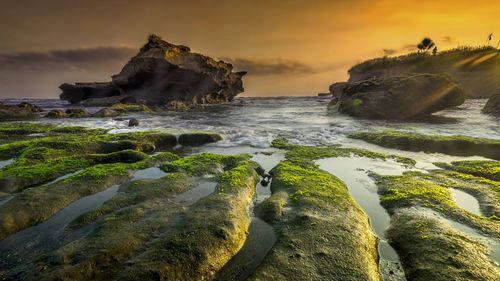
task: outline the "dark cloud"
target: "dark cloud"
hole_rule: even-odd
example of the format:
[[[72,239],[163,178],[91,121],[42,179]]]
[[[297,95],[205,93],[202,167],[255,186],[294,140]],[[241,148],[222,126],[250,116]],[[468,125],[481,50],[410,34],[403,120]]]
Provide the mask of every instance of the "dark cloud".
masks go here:
[[[273,75],[296,74],[311,74],[317,72],[317,70],[311,66],[301,62],[292,60],[278,59],[258,60],[254,60],[243,58],[221,58],[225,61],[231,63],[234,67],[236,71],[246,71],[252,75]]]
[[[0,63],[3,71],[31,71],[36,72],[59,71],[84,71],[89,72],[94,71],[105,72],[118,70],[126,63],[129,58],[135,54],[137,50],[126,47],[96,47],[98,48],[58,50],[51,50],[47,52],[26,52],[6,53],[0,54]]]

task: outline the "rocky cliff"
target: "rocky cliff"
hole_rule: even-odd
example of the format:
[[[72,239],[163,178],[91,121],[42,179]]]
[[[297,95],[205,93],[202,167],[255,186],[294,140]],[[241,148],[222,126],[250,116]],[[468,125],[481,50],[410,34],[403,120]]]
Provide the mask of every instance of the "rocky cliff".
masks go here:
[[[488,47],[483,48],[463,48],[442,52],[436,55],[432,55],[425,53],[414,53],[407,55],[396,57],[387,57],[370,60],[356,65],[349,70],[349,82],[360,81],[375,77],[385,77],[404,76],[421,73],[431,73],[433,74],[446,73],[459,82],[464,89],[468,98],[486,98],[495,94],[500,85],[500,50]]]
[[[176,45],[166,42],[156,35],[151,35],[145,45],[141,48],[139,53],[130,60],[118,74],[112,76],[112,81],[105,83],[90,83],[62,84],[60,87],[63,92],[60,96],[61,99],[74,103],[85,101],[86,105],[108,105],[120,102],[135,103],[145,103],[159,105],[167,105],[171,103],[183,103],[187,105],[198,104],[228,102],[244,90],[242,78],[247,72],[233,72],[231,64],[216,60],[203,55],[191,52],[190,48],[180,45]]]

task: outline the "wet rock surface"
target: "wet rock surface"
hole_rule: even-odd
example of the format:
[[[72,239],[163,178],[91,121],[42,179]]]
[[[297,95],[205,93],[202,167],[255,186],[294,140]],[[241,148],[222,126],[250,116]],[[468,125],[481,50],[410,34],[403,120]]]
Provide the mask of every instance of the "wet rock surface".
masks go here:
[[[465,100],[465,93],[458,83],[448,76],[444,74],[421,74],[419,75],[383,78],[376,78],[344,84],[333,84],[334,91],[341,91],[341,94],[335,100],[334,104],[338,106],[338,111],[352,116],[373,119],[408,119],[426,115],[449,108],[461,105]]]
[[[490,114],[496,116],[500,116],[500,93],[497,94],[489,98],[488,101],[482,110],[482,112],[486,114]]]
[[[111,134],[104,130],[25,123],[0,123],[0,251],[0,280],[232,280],[236,277],[245,280],[404,280],[403,269],[407,280],[423,280],[429,276],[441,281],[450,276],[457,280],[497,280],[498,239],[500,235],[497,160],[435,162],[439,170],[400,172],[415,169],[416,161],[405,157],[336,145],[306,146],[292,144],[282,138],[275,139],[272,148],[233,149],[223,146],[210,146],[178,150],[182,133],[193,137],[210,141],[213,133],[148,131]],[[391,223],[387,237],[401,259],[402,265],[382,259],[378,240],[367,215],[367,207],[351,189],[353,182],[341,180],[334,175],[341,169],[348,174],[339,173],[339,178],[359,172],[370,176],[376,181],[378,192],[372,194],[390,214]],[[477,199],[481,211],[479,215],[457,205],[449,188],[466,192]],[[455,221],[477,231],[482,237],[471,236],[444,219]],[[357,171],[356,163],[374,162],[367,170]],[[374,174],[395,166],[400,168],[389,175]],[[270,191],[257,183],[263,178],[270,182]],[[255,196],[264,189],[270,196]]]
[[[141,48],[140,52],[129,61],[118,74],[112,76],[112,81],[108,83],[78,83],[74,85],[64,84],[59,87],[64,91],[60,96],[61,99],[74,103],[85,101],[87,106],[92,105],[108,106],[117,103],[146,103],[164,106],[180,104],[190,105],[197,104],[209,104],[227,102],[231,101],[235,96],[243,91],[242,77],[246,72],[233,72],[231,64],[215,60],[209,57],[191,52],[188,47],[169,43],[155,35],[151,35],[146,45]]]
[[[435,153],[435,152],[460,156],[470,156],[479,155],[500,161],[500,140],[477,138],[457,135],[451,136],[427,135],[407,132],[395,131],[376,131],[374,132],[360,132],[348,135],[350,138],[359,139],[385,147],[417,152],[421,151]]]

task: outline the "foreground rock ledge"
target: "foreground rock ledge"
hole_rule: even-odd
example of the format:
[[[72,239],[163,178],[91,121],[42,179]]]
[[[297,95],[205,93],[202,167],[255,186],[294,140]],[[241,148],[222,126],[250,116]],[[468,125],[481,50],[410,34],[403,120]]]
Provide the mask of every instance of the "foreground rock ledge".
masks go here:
[[[338,105],[338,112],[357,117],[373,119],[408,119],[428,115],[449,108],[461,105],[465,100],[465,93],[461,87],[449,76],[445,74],[422,74],[418,75],[384,78],[374,78],[367,80],[349,83],[338,86],[342,89],[336,89],[337,94],[341,92],[328,106]]]
[[[158,35],[151,35],[146,45],[141,48],[139,53],[130,60],[118,74],[112,76],[112,82],[100,83],[93,82],[89,83],[63,84],[59,88],[64,92],[60,95],[60,99],[75,103],[84,101],[87,106],[104,106],[122,102],[129,103],[138,102],[159,105],[167,105],[171,103],[183,103],[188,105],[197,104],[211,104],[231,101],[235,96],[244,91],[242,77],[247,72],[232,72],[233,66],[222,61],[217,61],[209,57],[196,53],[192,53],[188,47],[169,43],[163,40]]]

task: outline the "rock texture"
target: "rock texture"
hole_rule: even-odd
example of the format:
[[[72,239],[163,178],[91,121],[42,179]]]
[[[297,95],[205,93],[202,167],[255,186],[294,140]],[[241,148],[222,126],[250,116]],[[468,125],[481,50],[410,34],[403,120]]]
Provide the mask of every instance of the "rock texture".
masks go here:
[[[85,101],[92,105],[108,105],[120,102],[125,103],[143,103],[159,105],[164,105],[181,102],[188,105],[197,104],[229,102],[243,90],[242,76],[247,72],[232,72],[233,68],[231,64],[215,60],[206,56],[191,52],[189,48],[185,46],[171,44],[163,40],[159,36],[151,35],[146,45],[141,48],[139,53],[130,60],[118,74],[112,76],[112,81],[105,83],[78,83],[74,85],[64,84],[59,87],[64,91],[60,96],[61,99],[74,103]]]
[[[378,119],[405,119],[417,117],[430,114],[441,110],[460,105],[465,101],[465,93],[461,87],[451,78],[447,75],[443,74],[438,75],[430,74],[421,74],[407,77],[374,78],[367,80],[350,83],[343,88],[342,93],[339,98],[332,101],[332,104],[338,104],[338,111],[352,116],[365,118]]]
[[[482,111],[484,113],[493,115],[498,116],[500,117],[500,90],[499,93],[491,97],[486,104]]]

